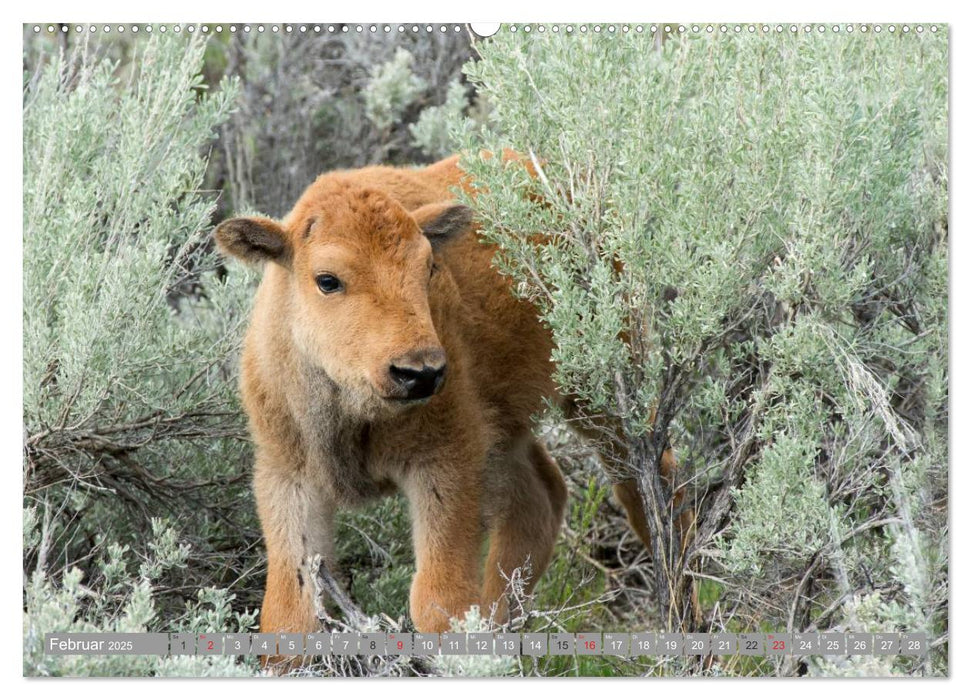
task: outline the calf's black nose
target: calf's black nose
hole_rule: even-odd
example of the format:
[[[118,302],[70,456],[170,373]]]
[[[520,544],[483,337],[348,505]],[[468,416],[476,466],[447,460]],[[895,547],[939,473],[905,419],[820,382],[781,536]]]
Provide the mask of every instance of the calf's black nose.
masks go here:
[[[418,400],[427,398],[438,392],[445,378],[446,365],[444,351],[422,353],[416,357],[404,357],[393,360],[389,368],[389,375],[398,389],[398,398],[406,400]]]

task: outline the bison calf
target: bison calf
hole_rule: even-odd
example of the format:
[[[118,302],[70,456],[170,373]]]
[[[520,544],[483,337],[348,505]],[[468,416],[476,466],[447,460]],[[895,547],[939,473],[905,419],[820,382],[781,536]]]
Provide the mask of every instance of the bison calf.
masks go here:
[[[531,418],[556,391],[551,378],[551,338],[531,305],[512,296],[510,284],[489,265],[495,251],[472,232],[470,210],[451,201],[450,187],[462,184],[463,174],[456,156],[419,170],[376,167],[325,174],[312,184],[282,222],[257,217],[229,219],[214,234],[223,252],[246,261],[266,263],[245,342],[242,364],[242,393],[256,450],[254,489],[270,562],[260,628],[270,632],[305,632],[318,629],[309,564],[316,553],[333,569],[333,518],[336,510],[400,489],[410,504],[417,569],[411,588],[411,617],[419,631],[440,631],[472,605],[497,606],[499,616],[506,614],[504,575],[528,564],[533,583],[547,566],[562,521],[567,493],[561,473],[531,432]],[[640,513],[638,493],[629,484],[621,488],[623,503]],[[480,555],[486,535],[490,543],[483,576]],[[635,525],[643,538],[648,537],[642,513]]]

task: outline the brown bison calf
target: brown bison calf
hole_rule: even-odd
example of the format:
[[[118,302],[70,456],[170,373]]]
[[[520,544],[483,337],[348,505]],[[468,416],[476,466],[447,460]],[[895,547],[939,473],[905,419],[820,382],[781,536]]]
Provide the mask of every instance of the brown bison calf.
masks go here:
[[[235,218],[221,224],[214,235],[224,252],[249,262],[268,262],[256,298],[242,360],[242,393],[256,447],[255,493],[268,553],[269,568],[260,626],[266,632],[306,632],[318,629],[309,564],[316,554],[334,568],[333,525],[335,511],[401,488],[409,500],[417,568],[411,589],[411,616],[418,631],[440,631],[474,604],[506,614],[504,575],[527,565],[533,583],[547,566],[562,521],[567,493],[560,471],[531,431],[531,418],[556,391],[551,378],[551,338],[530,305],[513,297],[509,283],[489,265],[494,251],[471,231],[471,211],[451,201],[450,187],[461,184],[463,176],[456,156],[419,170],[376,167],[325,174],[312,183],[283,222],[262,218]],[[648,537],[636,489],[629,483],[619,491],[643,540]],[[489,547],[483,578],[480,555],[486,534]]]

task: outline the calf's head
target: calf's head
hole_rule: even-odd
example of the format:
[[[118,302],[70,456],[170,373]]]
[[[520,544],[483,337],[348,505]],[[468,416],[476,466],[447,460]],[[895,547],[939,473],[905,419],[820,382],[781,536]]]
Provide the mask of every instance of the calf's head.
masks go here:
[[[426,400],[440,390],[447,372],[447,358],[430,316],[429,289],[435,274],[434,249],[445,240],[466,230],[472,220],[469,208],[449,202],[428,205],[410,213],[384,193],[324,177],[310,187],[283,222],[257,217],[225,220],[214,233],[223,252],[249,262],[266,262],[279,266],[286,276],[285,294],[274,303],[286,304],[294,346],[313,365],[323,370],[359,407],[399,407]]]

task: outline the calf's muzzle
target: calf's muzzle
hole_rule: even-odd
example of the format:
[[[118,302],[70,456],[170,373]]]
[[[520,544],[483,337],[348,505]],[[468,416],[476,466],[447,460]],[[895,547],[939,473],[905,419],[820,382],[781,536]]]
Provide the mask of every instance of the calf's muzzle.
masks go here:
[[[395,388],[394,399],[404,401],[414,401],[428,398],[437,393],[444,382],[446,370],[446,355],[442,348],[433,348],[413,351],[393,359],[387,371]]]

